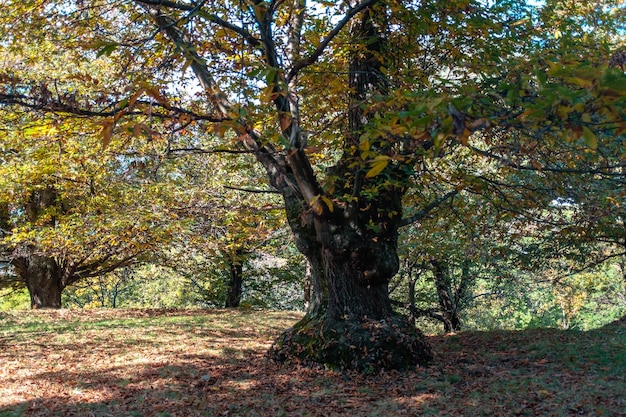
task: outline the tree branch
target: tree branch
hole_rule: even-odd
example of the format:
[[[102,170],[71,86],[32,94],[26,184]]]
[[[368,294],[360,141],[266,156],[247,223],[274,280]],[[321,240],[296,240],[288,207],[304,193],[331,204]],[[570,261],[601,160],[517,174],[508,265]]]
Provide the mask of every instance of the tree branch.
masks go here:
[[[611,169],[624,168],[626,167],[626,165],[621,164],[607,167],[599,168],[580,169],[572,168],[551,167],[547,166],[537,167],[530,165],[523,165],[501,156],[495,154],[489,151],[482,150],[474,146],[468,145],[468,148],[479,155],[494,159],[506,166],[520,170],[539,171],[562,173],[596,174],[612,177],[620,177],[625,175],[621,172],[610,172]]]
[[[135,261],[135,259],[143,252],[137,252],[119,259],[105,266],[106,261],[114,254],[110,254],[101,259],[97,259],[78,268],[71,278],[68,281],[67,286],[79,280],[90,277],[100,276],[113,271],[121,267],[128,266]]]
[[[208,93],[212,103],[223,118],[228,118],[233,107],[224,93],[219,88],[217,83],[213,78],[208,69],[205,60],[197,53],[195,48],[176,25],[174,20],[170,17],[162,13],[159,8],[160,2],[155,5],[150,2],[147,3],[143,0],[135,0],[142,5],[152,18],[157,25],[183,53],[189,61],[192,70],[200,82],[205,91]]]
[[[0,104],[14,105],[34,110],[55,113],[63,113],[81,117],[113,117],[123,112],[127,115],[145,115],[146,111],[140,110],[128,111],[131,107],[127,105],[119,107],[116,107],[112,110],[95,110],[79,107],[73,104],[64,103],[60,100],[54,100],[38,101],[36,97],[31,97],[24,95],[17,95],[0,93]],[[139,104],[168,110],[170,114],[155,112],[151,113],[152,117],[160,119],[170,119],[175,117],[175,115],[186,115],[195,120],[211,122],[223,122],[231,119],[227,117],[217,117],[203,114],[195,113],[189,110],[178,107],[170,106],[166,106],[160,103],[141,100],[136,100],[135,105]]]
[[[234,154],[249,154],[253,152],[251,150],[239,149],[240,150],[232,149],[206,149],[194,147],[189,148],[174,148],[167,151],[168,154],[177,154],[175,153],[184,154],[184,153],[191,154],[213,154],[217,153]]]
[[[585,272],[599,266],[605,262],[611,259],[626,256],[626,251],[609,254],[602,256],[587,263],[583,265],[564,274],[560,275],[553,279],[548,281],[554,284],[559,283],[566,278]]]
[[[308,57],[300,61],[296,62],[286,77],[288,83],[296,76],[300,70],[316,62],[330,43],[351,20],[354,16],[363,10],[375,4],[379,0],[366,0],[350,9],[343,18],[320,43],[314,52]]]
[[[447,200],[453,197],[459,193],[456,189],[447,193],[438,199],[429,204],[421,210],[412,216],[404,219],[400,223],[400,227],[406,226],[416,222],[422,219],[427,215],[434,209]]]
[[[272,190],[254,189],[237,187],[224,185],[223,187],[227,189],[246,192],[253,193],[264,194],[262,193],[280,194],[280,192],[276,190]]]
[[[235,25],[224,20],[213,14],[204,11],[198,12],[199,9],[203,6],[206,1],[203,1],[195,5],[191,5],[181,4],[177,2],[165,0],[135,0],[136,3],[139,3],[144,5],[157,7],[161,6],[166,8],[192,12],[191,14],[198,13],[200,16],[217,25],[234,32],[240,35],[253,46],[260,46],[260,41],[244,28]]]

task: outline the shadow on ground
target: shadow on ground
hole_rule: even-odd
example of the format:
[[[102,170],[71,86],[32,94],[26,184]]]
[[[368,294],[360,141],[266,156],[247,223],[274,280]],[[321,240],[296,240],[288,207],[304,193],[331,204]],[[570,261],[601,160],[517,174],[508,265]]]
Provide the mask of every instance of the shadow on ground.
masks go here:
[[[353,373],[304,368],[296,366],[282,367],[267,360],[265,352],[277,330],[267,333],[249,317],[239,323],[253,322],[251,326],[230,330],[214,321],[189,321],[161,324],[154,322],[144,329],[132,325],[126,330],[117,327],[90,329],[56,335],[31,343],[26,339],[11,346],[5,339],[0,358],[3,362],[0,381],[0,416],[135,416],[139,417],[234,416],[494,416],[568,416],[589,415],[626,416],[626,328],[622,322],[589,332],[567,332],[555,330],[536,330],[520,332],[469,332],[428,338],[436,353],[436,360],[431,366],[404,373],[388,372],[366,376]]]

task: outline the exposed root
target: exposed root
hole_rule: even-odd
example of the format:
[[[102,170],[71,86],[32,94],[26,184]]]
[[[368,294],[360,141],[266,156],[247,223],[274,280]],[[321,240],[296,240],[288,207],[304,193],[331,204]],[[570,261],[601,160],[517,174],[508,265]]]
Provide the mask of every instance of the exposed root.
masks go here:
[[[281,335],[271,348],[269,354],[272,359],[281,362],[295,362],[308,365],[319,364],[335,369],[354,369],[364,372],[375,372],[385,369],[410,369],[418,365],[425,365],[432,360],[431,350],[422,333],[411,325],[402,317],[396,316],[380,321],[365,319],[359,321],[353,320],[330,320],[322,316],[315,317],[305,316],[301,321]]]

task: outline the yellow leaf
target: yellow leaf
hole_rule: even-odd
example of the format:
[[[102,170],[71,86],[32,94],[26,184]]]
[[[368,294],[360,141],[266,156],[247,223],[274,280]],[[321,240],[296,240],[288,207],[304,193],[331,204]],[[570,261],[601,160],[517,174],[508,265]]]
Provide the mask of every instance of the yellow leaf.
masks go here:
[[[314,212],[318,215],[321,215],[323,212],[323,208],[319,203],[320,195],[316,195],[309,201],[309,205]]]
[[[274,95],[274,86],[272,85],[268,85],[268,86],[264,88],[261,94],[260,98],[261,102],[268,103],[270,103],[275,96]]]
[[[429,109],[432,110],[439,106],[443,100],[443,97],[440,97],[436,98],[427,103]]]
[[[580,77],[567,77],[566,80],[581,87],[585,88],[589,88],[593,86],[593,81]]]
[[[406,127],[398,123],[392,123],[389,128],[389,132],[393,135],[399,136],[405,134],[407,129],[406,128]]]
[[[380,173],[385,169],[389,162],[389,157],[383,156],[378,156],[372,163],[372,167],[366,174],[366,178],[369,178],[377,176]]]
[[[365,135],[367,134],[363,134],[360,139],[361,139],[359,145],[359,149],[364,152],[369,151],[370,147],[369,138]]]
[[[332,212],[334,211],[334,206],[333,202],[329,198],[325,196],[321,196],[321,200],[325,203],[331,213]]]
[[[526,18],[523,18],[514,22],[509,26],[512,27],[513,27],[521,25],[529,21],[531,19],[528,17],[524,17]]]

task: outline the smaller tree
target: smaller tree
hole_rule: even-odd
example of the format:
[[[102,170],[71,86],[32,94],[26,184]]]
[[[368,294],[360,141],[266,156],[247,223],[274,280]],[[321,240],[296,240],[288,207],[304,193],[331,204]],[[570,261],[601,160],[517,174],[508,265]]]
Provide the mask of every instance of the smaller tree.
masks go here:
[[[28,287],[32,308],[61,308],[61,293],[68,286],[85,279],[105,275],[118,268],[130,265],[143,259],[156,246],[166,241],[181,224],[173,209],[178,205],[177,198],[184,197],[171,192],[172,183],[165,167],[159,159],[142,156],[145,149],[137,149],[129,156],[124,139],[111,145],[106,151],[102,151],[100,140],[95,133],[102,128],[98,125],[83,122],[79,125],[75,119],[54,118],[34,120],[22,116],[17,120],[5,111],[4,123],[13,127],[0,148],[0,203],[3,233],[0,237],[0,251],[6,264],[10,265],[11,276],[3,277],[4,285]],[[91,128],[91,134],[83,134]]]

